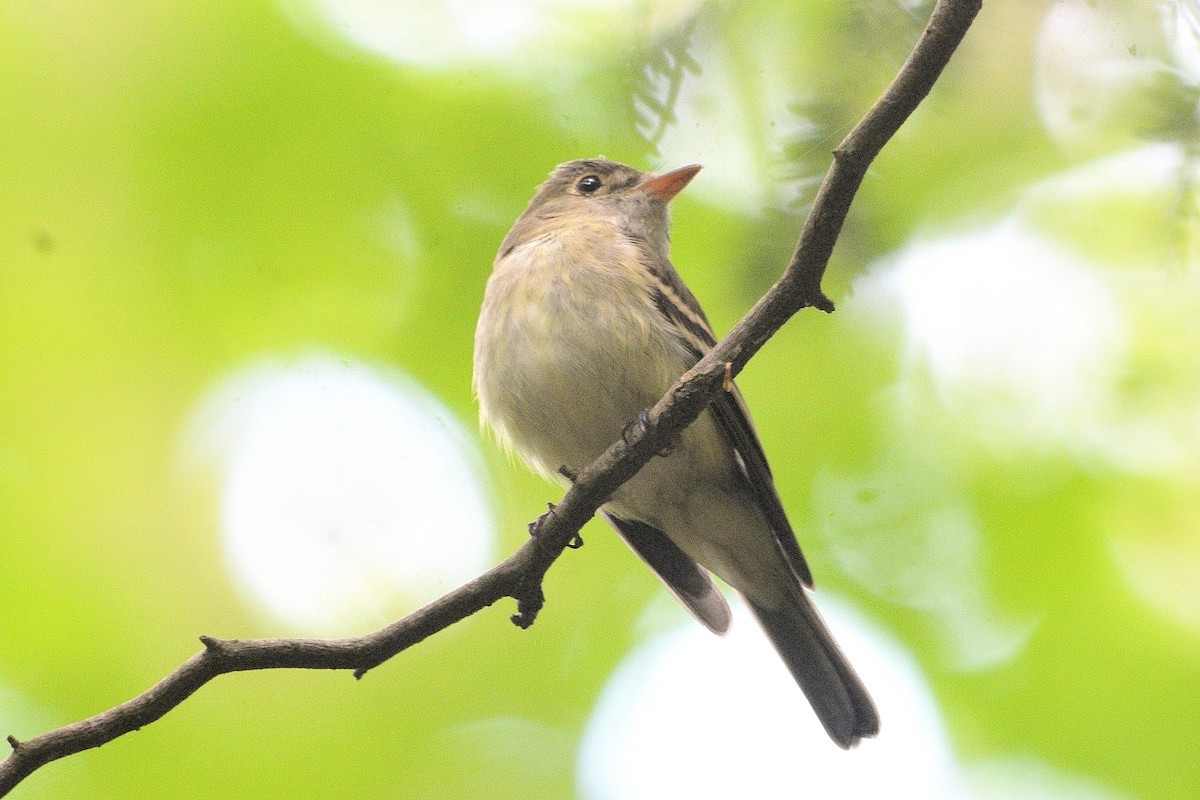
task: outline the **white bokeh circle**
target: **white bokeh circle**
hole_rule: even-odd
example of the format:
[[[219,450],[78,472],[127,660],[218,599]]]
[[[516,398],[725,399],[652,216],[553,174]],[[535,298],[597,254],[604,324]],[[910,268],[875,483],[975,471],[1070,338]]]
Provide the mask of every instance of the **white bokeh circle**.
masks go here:
[[[224,378],[200,403],[189,428],[187,457],[216,463],[222,544],[232,575],[255,603],[277,618],[309,633],[338,632],[375,623],[417,606],[477,575],[489,563],[493,532],[483,472],[473,444],[450,411],[403,373],[322,354],[289,362],[269,361],[245,367]]]
[[[902,327],[901,369],[905,380],[928,376],[939,401],[968,420],[963,430],[1000,448],[1088,446],[1107,409],[1112,386],[1125,360],[1125,315],[1103,271],[1074,253],[1034,233],[1020,221],[1011,218],[988,228],[938,240],[916,241],[856,281],[852,297],[845,303],[850,315],[863,319],[897,319]]]
[[[863,743],[851,753],[843,753],[828,737],[784,666],[740,602],[731,632],[721,639],[692,624],[651,641],[629,656],[607,685],[584,735],[579,762],[580,795],[591,800],[640,800],[644,798],[687,797],[692,800],[797,796],[826,797],[883,797],[901,774],[913,797],[946,797],[951,762],[936,706],[910,659],[876,629],[839,607],[823,602],[828,623],[874,697],[887,726],[905,733]]]
[[[629,0],[447,0],[415,3],[410,0],[281,0],[282,7],[303,30],[340,37],[348,44],[386,58],[398,64],[432,70],[486,66],[519,75],[533,74],[550,59],[560,68],[569,68],[574,59],[566,57],[574,50],[595,46],[597,20],[624,21],[631,8]]]
[[[882,631],[842,605],[822,595],[822,610],[834,633],[875,699],[883,722],[880,735],[844,752],[830,741],[781,662],[740,602],[735,607],[734,628],[722,639],[691,623],[648,641],[628,656],[605,687],[584,733],[577,764],[578,795],[586,800],[646,800],[686,796],[687,800],[907,797],[929,800],[984,800],[996,797],[1089,800],[1111,799],[1120,796],[1099,782],[1065,773],[1030,758],[996,759],[965,765],[956,762],[931,689],[910,655]]]

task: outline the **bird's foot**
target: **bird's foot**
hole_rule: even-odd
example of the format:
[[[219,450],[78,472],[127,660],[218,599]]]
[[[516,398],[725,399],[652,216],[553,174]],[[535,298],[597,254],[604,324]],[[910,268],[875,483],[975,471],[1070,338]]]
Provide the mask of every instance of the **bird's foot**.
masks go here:
[[[622,438],[626,445],[632,444],[632,440],[640,435],[644,435],[650,430],[649,409],[641,411],[636,417],[625,425],[622,432]],[[680,436],[676,435],[657,452],[657,456],[666,457],[672,454],[680,441]]]
[[[555,504],[547,502],[547,511],[542,514],[536,519],[528,524],[528,528],[530,536],[536,538],[540,535],[542,529],[548,519],[555,514]]]
[[[529,533],[531,537],[538,538],[541,534],[542,530],[548,519],[556,515],[556,509],[554,503],[547,503],[547,511],[542,514],[535,520],[528,524]],[[577,531],[574,536],[570,539],[566,546],[571,549],[579,549],[585,544],[580,534]]]
[[[626,423],[622,431],[622,438],[626,445],[632,444],[633,440],[639,436],[643,436],[649,431],[650,427],[648,413],[648,409],[643,409],[635,418]]]

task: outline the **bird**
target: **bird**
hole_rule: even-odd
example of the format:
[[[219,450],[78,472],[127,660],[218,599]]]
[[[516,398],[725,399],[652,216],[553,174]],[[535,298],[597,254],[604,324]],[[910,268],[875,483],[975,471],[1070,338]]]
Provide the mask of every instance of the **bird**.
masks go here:
[[[500,244],[486,288],[475,334],[472,381],[482,420],[502,444],[533,469],[560,483],[583,470],[629,430],[677,379],[717,343],[702,306],[671,263],[668,204],[702,169],[694,163],[659,175],[600,157],[564,162],[551,172]],[[598,512],[697,620],[722,635],[732,622],[729,603],[712,579],[714,574],[742,596],[803,692],[832,741],[846,749],[879,732],[879,718],[874,703],[811,600],[812,575],[785,512],[764,451],[740,391],[731,383],[677,440],[616,491]]]

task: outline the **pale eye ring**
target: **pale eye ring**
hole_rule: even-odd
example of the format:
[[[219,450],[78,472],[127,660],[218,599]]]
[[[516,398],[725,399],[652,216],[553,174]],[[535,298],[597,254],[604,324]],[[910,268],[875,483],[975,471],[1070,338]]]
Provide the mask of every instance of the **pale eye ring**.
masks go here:
[[[591,194],[597,191],[602,185],[601,179],[595,175],[589,174],[579,179],[576,185],[577,190],[583,194]]]

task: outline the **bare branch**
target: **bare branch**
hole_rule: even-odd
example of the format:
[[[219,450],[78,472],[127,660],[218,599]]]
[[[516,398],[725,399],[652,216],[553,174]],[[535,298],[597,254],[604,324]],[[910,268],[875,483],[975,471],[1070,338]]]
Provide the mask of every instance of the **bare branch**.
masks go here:
[[[415,644],[508,596],[519,602],[513,621],[523,628],[532,624],[543,604],[542,581],[547,570],[606,499],[697,417],[724,386],[790,317],[808,305],[830,312],[834,306],[821,290],[821,279],[853,198],[872,160],[929,92],[981,7],[982,0],[939,0],[913,52],[887,91],[834,152],[834,161],[819,190],[789,266],[777,283],[709,354],[683,376],[647,414],[645,426],[636,426],[579,475],[565,497],[530,529],[534,534],[514,555],[481,576],[389,626],[365,636],[336,640],[302,639],[224,640],[201,636],[203,649],[143,694],[98,715],[24,741],[7,736],[12,752],[0,765],[0,797],[5,795],[30,774],[52,761],[99,746],[157,720],[218,675],[245,670],[280,669],[352,669],[357,677]]]

